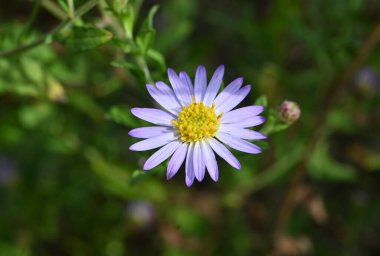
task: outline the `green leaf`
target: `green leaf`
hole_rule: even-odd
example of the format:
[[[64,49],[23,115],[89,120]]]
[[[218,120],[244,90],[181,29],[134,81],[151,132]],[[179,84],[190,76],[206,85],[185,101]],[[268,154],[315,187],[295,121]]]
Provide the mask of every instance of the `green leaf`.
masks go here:
[[[53,114],[53,110],[51,106],[52,105],[41,103],[40,104],[32,105],[27,105],[20,109],[19,114],[20,123],[25,127],[29,128],[33,128],[47,120]]]
[[[26,256],[30,255],[27,250],[26,250],[21,246],[20,245],[3,242],[0,242],[0,255],[15,256]]]
[[[280,120],[276,110],[274,109],[269,109],[267,119],[263,127],[260,132],[261,132],[267,135],[279,132],[284,130],[288,128],[291,125],[285,123],[281,120]]]
[[[130,108],[126,106],[115,106],[110,109],[110,111],[106,114],[106,118],[115,122],[121,124],[125,125],[129,127],[135,127],[138,125],[137,120],[137,119],[133,117],[130,111]]]
[[[131,198],[148,199],[154,201],[162,201],[167,198],[166,190],[161,186],[161,182],[158,182],[154,180],[147,180],[142,184],[137,184],[140,186],[133,187],[130,183],[131,176],[129,172],[122,166],[116,164],[112,162],[108,161],[94,148],[86,148],[84,151],[84,155],[89,162],[91,166],[91,168],[100,180],[102,185],[105,189],[105,190],[114,195],[122,197],[127,199]]]
[[[129,182],[129,185],[135,185],[143,181],[146,181],[147,178],[153,175],[155,175],[165,173],[165,169],[163,165],[159,165],[153,170],[148,171],[138,170],[134,170],[132,174],[131,178]]]
[[[67,46],[75,51],[83,51],[93,49],[98,47],[104,44],[113,38],[113,34],[111,32],[91,26],[83,27],[78,27],[73,27],[71,35],[66,41]]]
[[[115,67],[127,69],[129,71],[136,77],[142,80],[144,80],[144,74],[143,72],[136,64],[125,61],[115,61],[111,62],[111,65],[115,66]]]
[[[352,0],[347,2],[350,2],[347,4],[349,4],[352,11],[358,11],[362,6],[364,1],[362,0]]]
[[[167,67],[166,66],[165,59],[164,57],[160,52],[153,49],[149,49],[147,53],[147,56],[159,65],[159,66],[162,71],[166,71]]]
[[[148,30],[150,31],[146,31],[139,33],[136,39],[136,42],[138,47],[143,55],[145,55],[152,45],[155,37],[155,31],[153,30]]]
[[[22,71],[25,76],[25,78],[29,81],[33,83],[38,87],[40,88],[43,86],[44,82],[45,72],[43,68],[39,62],[31,58],[25,57],[20,59],[20,64],[22,68]]]
[[[337,161],[331,158],[328,151],[328,145],[325,143],[321,143],[317,148],[314,153],[309,163],[308,170],[311,177],[318,180],[337,181],[343,181],[348,182],[356,180],[357,175],[354,168],[351,166],[337,162]]]
[[[146,31],[154,29],[153,24],[153,19],[155,15],[159,8],[159,6],[158,5],[154,5],[150,10],[148,14],[141,27],[141,31],[147,30]]]
[[[262,95],[255,101],[254,105],[260,105],[266,107],[267,107],[267,103],[268,103],[266,95]]]
[[[124,31],[125,34],[128,39],[132,39],[133,37],[133,30],[135,22],[136,16],[134,8],[130,5],[129,4],[126,6],[126,10],[120,14],[119,19],[121,24],[123,25]]]
[[[85,156],[91,164],[93,170],[101,180],[103,185],[107,190],[113,194],[128,198],[129,197],[134,197],[136,193],[128,184],[129,178],[129,174],[122,169],[118,166],[108,162],[94,149],[89,148],[85,150]]]
[[[203,216],[192,208],[176,207],[178,208],[173,208],[170,212],[170,217],[178,228],[180,230],[184,233],[190,235],[195,235],[202,236],[208,229],[210,225],[209,221]]]
[[[70,102],[70,105],[75,108],[86,114],[88,116],[97,121],[101,120],[104,118],[104,114],[102,109],[98,106],[97,102],[91,97],[89,95],[79,91],[68,91],[67,94],[68,98],[68,102]]]
[[[284,123],[278,123],[274,125],[272,129],[271,133],[276,133],[284,130],[286,129],[291,125]]]
[[[132,53],[134,50],[132,46],[129,42],[126,42],[126,40],[123,40],[119,38],[113,38],[113,40],[112,40],[117,46],[119,48],[125,53]]]
[[[116,12],[114,13],[118,13],[122,12],[128,3],[128,0],[106,0],[107,5],[108,4],[112,11]]]
[[[347,132],[349,133],[354,131],[356,127],[354,121],[352,117],[352,113],[349,111],[343,111],[340,109],[335,109],[337,110],[333,110],[329,111],[327,120],[328,124],[332,129]]]
[[[59,5],[60,5],[65,12],[65,13],[69,13],[69,11],[70,13],[69,8],[67,4],[67,0],[57,0]]]
[[[154,16],[159,8],[157,4],[150,9],[150,10],[141,27],[140,31],[137,36],[136,39],[137,46],[138,46],[142,54],[146,54],[147,52],[151,47],[153,43],[155,35],[155,30],[153,26],[153,20]]]

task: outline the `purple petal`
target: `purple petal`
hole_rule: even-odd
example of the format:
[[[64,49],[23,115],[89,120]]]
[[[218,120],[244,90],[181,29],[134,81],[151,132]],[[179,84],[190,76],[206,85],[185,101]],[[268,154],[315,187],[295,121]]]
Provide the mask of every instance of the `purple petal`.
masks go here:
[[[167,95],[167,97],[171,99],[171,101],[175,102],[175,105],[178,106],[177,111],[178,113],[182,108],[182,107],[178,99],[173,91],[170,86],[165,83],[161,81],[157,81],[159,82],[156,82],[156,86],[163,94]]]
[[[172,141],[177,139],[177,138],[173,132],[169,132],[162,135],[146,139],[131,145],[129,149],[133,151],[143,151],[152,149],[160,147]]]
[[[234,125],[223,124],[222,126],[221,124],[219,131],[227,133],[234,136],[242,139],[253,140],[258,140],[265,139],[268,137],[267,136],[263,134],[252,130],[241,128],[242,127],[237,127]]]
[[[173,69],[169,68],[168,71],[168,76],[171,84],[175,93],[181,104],[186,106],[190,104],[192,100],[191,99],[191,93],[189,87],[181,81],[181,80],[178,76]]]
[[[251,86],[249,85],[245,85],[247,86],[242,87],[239,91],[233,94],[224,101],[219,105],[216,105],[216,109],[215,110],[217,114],[219,114],[223,112],[226,113],[232,109],[236,106],[247,96],[251,89]]]
[[[144,165],[143,169],[145,170],[149,170],[155,167],[164,161],[173,154],[174,151],[178,148],[181,143],[180,141],[173,141],[161,148],[148,158]]]
[[[249,142],[229,134],[221,132],[219,132],[216,137],[221,141],[232,148],[246,153],[255,154],[261,153],[261,149],[257,146]]]
[[[233,125],[236,127],[240,127],[243,128],[256,126],[261,124],[265,122],[266,119],[264,117],[260,116],[256,116],[249,119],[247,119],[243,121],[234,123]]]
[[[182,143],[176,150],[169,162],[167,170],[167,179],[171,179],[178,171],[184,160],[185,159],[188,147],[189,146],[185,143]]]
[[[210,81],[204,96],[203,101],[205,105],[210,106],[213,102],[218,92],[221,85],[224,73],[224,65],[220,65],[216,70]]]
[[[188,147],[188,149],[186,159],[186,184],[189,188],[191,186],[193,182],[195,177],[194,173],[193,162],[193,150],[194,146],[192,142]]]
[[[182,71],[181,73],[180,71],[179,78],[181,79],[183,83],[187,85],[190,91],[190,94],[193,95],[194,93],[194,89],[190,78],[186,72]]]
[[[215,101],[214,100],[216,106],[220,105],[222,103],[229,97],[233,94],[237,92],[239,90],[243,83],[243,77],[242,79],[241,77],[234,80],[227,86],[226,86],[216,98]]]
[[[264,108],[263,106],[247,106],[249,107],[245,107],[233,110],[223,114],[221,121],[223,123],[232,123],[241,122],[241,121],[256,117],[256,116],[262,112],[263,112]]]
[[[208,143],[209,142],[203,141],[201,143],[202,149],[202,153],[203,151],[206,166],[209,173],[211,177],[215,182],[218,181],[218,167],[215,155],[212,150]]]
[[[170,112],[175,115],[178,115],[179,111],[181,107],[177,100],[174,96],[169,94],[164,91],[162,91],[157,87],[150,84],[146,85],[148,91],[152,97],[159,104],[164,108]]]
[[[207,76],[205,67],[202,65],[200,65],[197,69],[195,77],[194,90],[194,94],[196,102],[198,102],[202,101],[203,98],[207,88]]]
[[[212,149],[222,158],[233,167],[237,169],[239,169],[242,167],[237,159],[225,146],[215,139],[212,138],[208,140],[208,142]]]
[[[132,114],[141,119],[154,124],[165,126],[172,126],[174,125],[170,122],[175,119],[172,115],[164,111],[159,109],[149,108],[132,108],[131,110]]]
[[[204,177],[205,173],[205,164],[204,155],[199,141],[197,141],[194,146],[193,153],[193,164],[195,176],[196,177],[198,181],[202,181]]]
[[[152,127],[147,127],[137,128],[130,131],[129,132],[128,134],[133,137],[138,138],[150,138],[155,137],[161,135],[165,133],[171,132],[174,130],[168,127],[154,126]]]

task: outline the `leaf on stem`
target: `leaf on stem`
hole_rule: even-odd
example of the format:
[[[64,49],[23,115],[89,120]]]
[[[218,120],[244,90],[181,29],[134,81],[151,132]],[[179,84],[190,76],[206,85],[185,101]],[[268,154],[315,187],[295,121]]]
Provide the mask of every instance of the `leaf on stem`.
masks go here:
[[[81,27],[75,26],[77,27],[73,27],[71,35],[66,40],[66,46],[74,51],[83,51],[93,49],[98,47],[106,43],[112,39],[113,35],[111,32],[91,26]]]

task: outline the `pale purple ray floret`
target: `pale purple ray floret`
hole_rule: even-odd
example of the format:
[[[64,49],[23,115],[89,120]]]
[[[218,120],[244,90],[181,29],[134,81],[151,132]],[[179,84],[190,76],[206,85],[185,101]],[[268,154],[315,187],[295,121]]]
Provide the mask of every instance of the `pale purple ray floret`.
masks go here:
[[[207,76],[205,67],[201,65],[197,69],[195,76],[194,85],[186,72],[180,72],[178,76],[173,69],[168,69],[168,76],[171,86],[160,81],[153,85],[149,84],[146,86],[149,93],[152,97],[163,109],[147,108],[133,108],[131,111],[133,115],[157,126],[137,128],[130,131],[129,135],[136,138],[145,139],[132,145],[129,150],[142,151],[160,148],[147,159],[144,165],[144,170],[149,170],[157,166],[170,157],[167,169],[167,178],[171,179],[185,162],[186,182],[187,186],[192,186],[194,179],[202,181],[207,170],[212,180],[217,181],[219,176],[215,153],[236,169],[240,169],[241,165],[238,160],[225,145],[236,150],[251,154],[257,154],[262,151],[259,147],[247,140],[261,140],[267,137],[263,134],[248,128],[259,125],[265,122],[265,118],[258,115],[264,111],[264,106],[250,106],[234,109],[247,96],[251,89],[250,85],[243,86],[243,78],[237,78],[229,84],[218,94],[223,81],[224,65],[219,66],[214,73],[209,82],[207,82]]]

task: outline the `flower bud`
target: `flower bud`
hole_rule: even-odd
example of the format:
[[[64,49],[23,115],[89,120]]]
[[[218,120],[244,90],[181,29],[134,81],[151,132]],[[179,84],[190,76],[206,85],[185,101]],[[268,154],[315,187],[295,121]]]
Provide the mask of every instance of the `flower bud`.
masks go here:
[[[290,124],[294,122],[299,119],[300,115],[301,115],[301,111],[297,103],[290,101],[285,100],[280,106],[278,110],[279,118],[284,122],[288,124]]]

